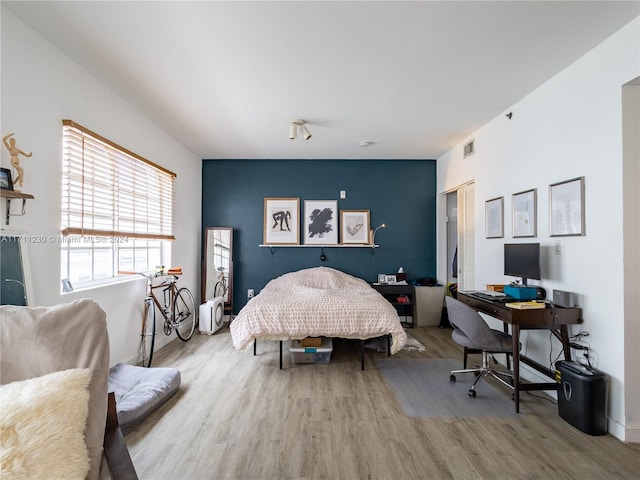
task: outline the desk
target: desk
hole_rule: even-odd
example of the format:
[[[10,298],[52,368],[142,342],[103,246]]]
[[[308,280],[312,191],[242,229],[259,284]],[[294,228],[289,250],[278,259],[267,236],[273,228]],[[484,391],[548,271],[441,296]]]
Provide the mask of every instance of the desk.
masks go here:
[[[508,325],[512,326],[513,350],[514,397],[516,413],[519,412],[520,391],[537,390],[556,390],[557,386],[556,382],[532,383],[521,383],[519,372],[520,361],[524,363],[550,378],[555,380],[555,372],[527,357],[519,354],[520,330],[525,329],[542,329],[549,330],[561,341],[565,360],[571,360],[568,330],[567,325],[582,323],[581,308],[548,307],[543,309],[512,309],[507,307],[501,302],[488,300],[475,296],[470,292],[458,292],[457,299],[478,311],[498,319],[505,323],[505,332],[508,332]]]

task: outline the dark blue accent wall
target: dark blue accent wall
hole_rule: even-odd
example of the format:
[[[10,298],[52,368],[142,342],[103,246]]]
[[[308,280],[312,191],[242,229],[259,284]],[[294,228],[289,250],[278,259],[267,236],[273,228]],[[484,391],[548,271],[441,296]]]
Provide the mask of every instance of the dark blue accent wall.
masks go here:
[[[236,313],[245,305],[247,289],[252,288],[258,293],[268,281],[284,273],[321,265],[338,269],[371,282],[376,281],[378,273],[395,273],[401,265],[411,281],[421,277],[436,277],[436,160],[204,160],[202,176],[202,229],[211,226],[230,227],[234,229],[233,255],[234,269],[234,309]],[[301,223],[305,200],[338,200],[338,210],[370,210],[371,229],[385,222],[387,227],[377,231],[376,242],[381,248],[324,248],[326,261],[320,261],[321,248],[262,248],[257,246],[263,243],[263,211],[265,197],[300,197]],[[346,190],[347,199],[339,199],[340,190]]]

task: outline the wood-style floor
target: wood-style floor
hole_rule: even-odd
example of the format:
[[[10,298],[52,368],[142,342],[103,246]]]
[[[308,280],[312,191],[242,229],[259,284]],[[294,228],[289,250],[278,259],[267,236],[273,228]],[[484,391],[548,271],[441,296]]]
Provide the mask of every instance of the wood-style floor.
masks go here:
[[[278,370],[278,342],[259,342],[257,356],[233,349],[228,328],[212,336],[196,335],[188,342],[175,341],[155,354],[154,367],[175,366],[181,371],[182,385],[179,392],[125,437],[140,479],[386,479],[393,480],[426,479],[640,479],[640,445],[625,444],[611,436],[588,436],[558,417],[556,404],[541,392],[521,395],[521,415],[515,417],[477,418],[411,418],[404,415],[393,394],[375,367],[375,357],[385,355],[367,350],[365,371],[361,371],[357,344],[336,340],[330,364],[295,365],[285,356],[284,371]],[[409,331],[428,348],[425,352],[403,351],[396,356],[404,358],[461,358],[461,349],[450,340],[450,330],[424,326]]]

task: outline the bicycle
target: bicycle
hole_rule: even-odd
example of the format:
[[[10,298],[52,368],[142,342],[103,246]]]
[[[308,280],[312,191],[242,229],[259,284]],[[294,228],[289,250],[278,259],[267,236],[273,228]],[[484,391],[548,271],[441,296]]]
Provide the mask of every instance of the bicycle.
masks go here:
[[[225,267],[221,266],[217,268],[219,273],[218,276],[218,280],[214,287],[214,297],[222,297],[226,300],[226,296],[228,288],[226,278],[224,273]]]
[[[124,273],[137,273],[144,276],[147,280],[147,289],[144,304],[144,311],[141,332],[141,340],[140,353],[143,367],[150,367],[153,356],[156,329],[155,314],[156,307],[164,318],[163,332],[167,337],[175,331],[178,337],[185,342],[191,338],[195,330],[197,312],[193,296],[187,287],[177,288],[178,277],[181,273],[181,269],[171,269],[165,274],[163,267],[157,272],[150,274],[135,272],[120,272]],[[158,298],[155,293],[156,289],[162,289],[162,303]],[[161,283],[153,286],[153,280],[159,277],[164,277]]]
[[[222,297],[225,305],[230,301],[227,294],[229,287],[227,283],[227,279],[225,275],[225,267],[221,266],[217,268],[218,273],[218,280],[214,287],[214,298],[218,297]],[[233,313],[232,310],[229,314],[228,321],[224,324],[230,324],[233,318]],[[223,319],[224,317],[224,305],[223,307]]]

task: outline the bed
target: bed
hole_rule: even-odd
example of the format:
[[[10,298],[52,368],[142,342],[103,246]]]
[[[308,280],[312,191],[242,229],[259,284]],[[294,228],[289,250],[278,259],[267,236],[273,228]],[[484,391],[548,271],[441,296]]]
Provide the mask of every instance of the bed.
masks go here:
[[[258,340],[280,340],[280,368],[282,368],[282,341],[322,336],[326,337],[364,340],[388,336],[390,345],[388,351],[394,355],[405,345],[407,337],[394,307],[365,281],[335,269],[324,267],[315,267],[285,274],[268,282],[261,292],[249,301],[241,310],[230,325],[230,329],[234,347],[240,350],[248,350]]]

